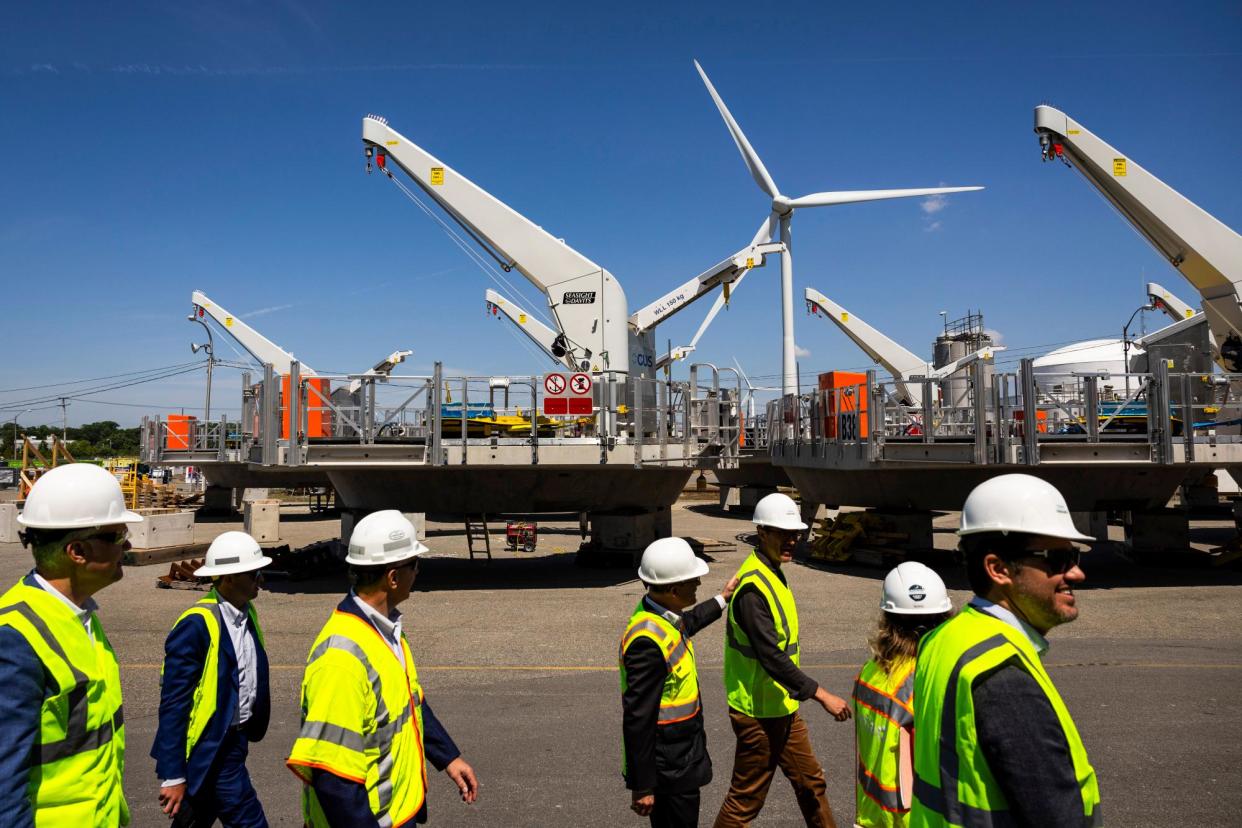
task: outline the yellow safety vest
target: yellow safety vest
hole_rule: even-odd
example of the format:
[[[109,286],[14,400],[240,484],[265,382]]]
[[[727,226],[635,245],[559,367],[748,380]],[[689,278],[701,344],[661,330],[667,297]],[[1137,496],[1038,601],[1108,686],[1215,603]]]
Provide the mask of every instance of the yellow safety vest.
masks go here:
[[[195,616],[203,618],[209,635],[209,645],[202,673],[194,692],[187,731],[186,752],[187,760],[217,708],[218,686],[219,642],[223,621],[219,604],[220,598],[216,590],[212,589],[205,597],[183,613],[174,625],[174,629],[188,618]],[[265,646],[263,634],[257,618],[257,613],[252,603],[248,603],[247,612],[261,646]]]
[[[39,744],[33,750],[31,775],[27,791],[38,828],[110,828],[129,824],[130,816],[122,786],[125,746],[121,688],[117,658],[95,614],[89,615],[94,641],[79,619],[62,600],[42,589],[19,582],[0,597],[0,625],[19,631],[41,661],[51,683],[41,707]]]
[[[903,658],[896,661],[886,673],[873,658],[865,664],[855,682],[853,694],[857,763],[856,796],[856,823],[863,828],[905,828],[910,803],[902,803],[900,795],[900,730],[913,727],[913,710],[912,706],[915,662],[913,658]]]
[[[308,825],[329,827],[311,786],[312,770],[317,768],[366,786],[371,812],[383,828],[412,820],[424,803],[426,787],[422,718],[422,694],[413,657],[403,634],[400,641],[405,657],[405,668],[376,629],[363,617],[339,610],[334,612],[312,645],[302,685],[301,700],[301,729],[286,764],[303,780],[303,814]]]
[[[800,664],[798,615],[793,596],[785,582],[760,560],[757,551],[753,551],[738,571],[739,583],[729,602],[724,655],[724,680],[729,707],[753,718],[777,718],[797,712],[799,702],[793,699],[785,688],[771,677],[758,661],[750,641],[735,618],[733,602],[744,587],[751,584],[764,596],[775,623],[778,644],[796,665]]]
[[[926,636],[920,646],[915,677],[915,780],[910,825],[925,828],[948,826],[987,826],[1008,824],[1008,801],[999,787],[977,741],[972,691],[977,678],[1003,665],[1013,664],[1028,672],[1039,684],[1057,715],[1065,735],[1083,801],[1083,826],[1102,825],[1098,783],[1076,726],[1033,646],[1021,631],[968,605],[961,613]]]
[[[621,639],[618,656],[622,694],[628,689],[627,676],[624,664],[624,654],[635,641],[644,638],[652,640],[662,651],[669,672],[663,686],[657,724],[663,726],[692,719],[701,709],[693,645],[690,639],[683,635],[680,626],[675,626],[663,617],[645,610],[640,600]],[[623,747],[623,774],[627,768]]]

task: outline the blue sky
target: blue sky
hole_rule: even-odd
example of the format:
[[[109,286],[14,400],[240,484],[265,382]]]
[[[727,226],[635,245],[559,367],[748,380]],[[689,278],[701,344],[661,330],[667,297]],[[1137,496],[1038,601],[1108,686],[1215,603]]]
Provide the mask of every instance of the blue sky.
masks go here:
[[[470,373],[535,373],[549,370],[483,309],[487,277],[383,177],[364,175],[359,119],[370,111],[620,278],[633,311],[747,243],[767,209],[690,62],[698,57],[783,191],[982,184],[987,191],[950,197],[938,211],[916,200],[801,211],[794,219],[796,296],[812,285],[918,352],[929,352],[942,308],[955,316],[977,308],[1008,345],[1027,346],[1116,334],[1142,297],[1144,275],[1194,301],[1191,289],[1069,169],[1040,163],[1031,108],[1044,100],[1058,106],[1233,228],[1242,227],[1242,9],[1236,3],[896,4],[625,4],[610,12],[589,4],[331,4],[287,2],[128,4],[124,13],[96,4],[9,7],[0,35],[0,173],[0,274],[7,303],[0,367],[0,420],[19,402],[66,390],[6,390],[186,363],[198,329],[185,321],[191,291],[199,288],[322,372],[361,370],[398,347],[414,349],[409,371],[426,373],[434,359]],[[699,357],[725,364],[738,355],[751,375],[774,377],[779,370],[779,266],[775,260],[752,275],[700,344]],[[68,409],[70,423],[107,418],[132,425],[148,406],[200,407],[204,380],[198,373],[78,399]],[[808,317],[796,302],[802,373],[865,366],[863,355],[828,323]],[[688,341],[707,302],[658,329],[658,340]],[[238,372],[217,371],[214,408],[238,406]],[[60,420],[55,409],[21,414],[23,423]],[[542,304],[533,290],[523,290],[528,307]]]

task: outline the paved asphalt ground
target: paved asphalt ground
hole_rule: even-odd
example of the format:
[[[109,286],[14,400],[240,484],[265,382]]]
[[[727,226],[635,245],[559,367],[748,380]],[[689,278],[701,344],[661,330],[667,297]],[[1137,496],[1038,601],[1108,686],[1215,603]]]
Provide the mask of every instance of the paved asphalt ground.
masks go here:
[[[620,725],[619,689],[615,663],[617,639],[642,590],[630,569],[583,569],[573,565],[577,525],[544,524],[534,557],[505,555],[487,564],[467,559],[461,526],[431,524],[428,542],[435,556],[426,562],[406,611],[406,627],[429,700],[482,780],[481,799],[472,807],[459,802],[447,777],[432,775],[429,812],[434,825],[539,826],[640,826],[619,776]],[[1136,566],[1105,552],[1089,558],[1079,621],[1053,631],[1047,663],[1081,730],[1099,778],[1109,826],[1238,826],[1242,809],[1239,760],[1242,755],[1242,573],[1235,569]],[[154,588],[162,567],[128,567],[124,580],[99,594],[100,615],[121,660],[129,746],[126,787],[136,827],[167,824],[156,806],[156,778],[148,753],[155,730],[162,641],[179,613],[199,596],[195,592]],[[249,768],[272,825],[299,825],[299,783],[283,764],[298,727],[298,694],[304,659],[313,638],[344,590],[343,576],[307,582],[272,582],[257,601],[273,666],[273,721],[266,740],[253,746]],[[882,569],[857,566],[829,569],[793,563],[786,568],[801,611],[804,668],[836,694],[848,694],[877,614]],[[727,787],[733,748],[721,681],[723,627],[717,623],[695,638],[716,780],[703,791],[703,822],[709,825]],[[744,558],[750,525],[705,503],[682,501],[673,515],[676,534],[736,541],[736,550],[716,553],[699,598],[710,598]],[[815,704],[802,710],[828,777],[830,801],[842,826],[853,816],[853,725],[835,723]],[[282,536],[296,547],[337,534],[337,522],[289,513],[283,518]],[[757,826],[801,825],[789,787],[779,776]],[[0,544],[0,581],[11,584],[29,568],[29,557],[17,544]],[[961,603],[964,583],[947,557],[937,565]],[[939,519],[938,546],[951,547],[956,515]],[[199,523],[201,541],[238,523]]]

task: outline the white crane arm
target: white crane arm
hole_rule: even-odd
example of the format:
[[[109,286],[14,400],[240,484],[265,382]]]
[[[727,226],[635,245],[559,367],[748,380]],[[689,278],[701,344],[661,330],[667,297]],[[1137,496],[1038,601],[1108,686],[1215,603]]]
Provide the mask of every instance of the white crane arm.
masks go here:
[[[1154,282],[1148,282],[1146,286],[1146,292],[1151,303],[1158,309],[1163,311],[1176,322],[1193,316],[1196,312],[1193,308],[1185,303],[1179,298],[1161,285]]]
[[[1082,174],[1118,211],[1137,230],[1198,290],[1214,336],[1220,346],[1216,359],[1229,372],[1242,367],[1242,237],[1060,110],[1042,104],[1035,108],[1035,130],[1039,137],[1045,160],[1060,158]]]
[[[628,370],[628,309],[623,288],[610,273],[502,202],[387,125],[382,118],[367,116],[362,120],[362,137],[369,156],[374,152],[377,165],[389,176],[388,158],[507,269],[516,270],[545,295],[561,333],[566,337],[569,356],[577,370]]]
[[[503,314],[511,322],[552,360],[573,370],[577,370],[575,366],[564,359],[556,357],[553,350],[556,345],[557,333],[527,312],[502,296],[496,290],[488,289],[485,294],[489,310]]]
[[[1007,350],[1002,346],[989,346],[973,352],[940,367],[933,369],[926,375],[928,379],[939,380],[944,379],[980,360],[991,360],[996,352]]]
[[[766,255],[783,253],[784,245],[778,242],[760,242],[756,241],[656,300],[652,303],[631,315],[629,322],[637,332],[643,332],[666,320],[717,288],[726,288],[752,268],[764,266]]]
[[[932,369],[927,362],[846,310],[813,288],[806,288],[805,295],[809,310],[817,315],[821,312],[836,325],[875,362],[881,365],[893,375],[894,379],[903,379],[912,375],[928,375]]]
[[[292,354],[284,350],[266,338],[240,319],[215,303],[200,291],[194,291],[191,296],[196,315],[201,319],[205,315],[216,321],[229,335],[261,364],[272,364],[277,374],[289,374],[289,364],[296,359]],[[317,376],[316,372],[308,365],[302,363],[299,368],[301,377]]]

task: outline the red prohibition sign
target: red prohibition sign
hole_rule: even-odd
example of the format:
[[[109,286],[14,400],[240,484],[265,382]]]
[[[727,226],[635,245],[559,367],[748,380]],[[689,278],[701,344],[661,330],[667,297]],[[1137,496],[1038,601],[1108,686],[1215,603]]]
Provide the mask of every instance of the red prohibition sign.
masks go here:
[[[581,373],[577,373],[572,376],[570,380],[570,388],[573,394],[584,395],[590,392],[592,380],[588,375]]]
[[[545,377],[545,389],[548,394],[559,395],[564,393],[565,389],[565,380],[563,375],[559,374],[550,374]]]

